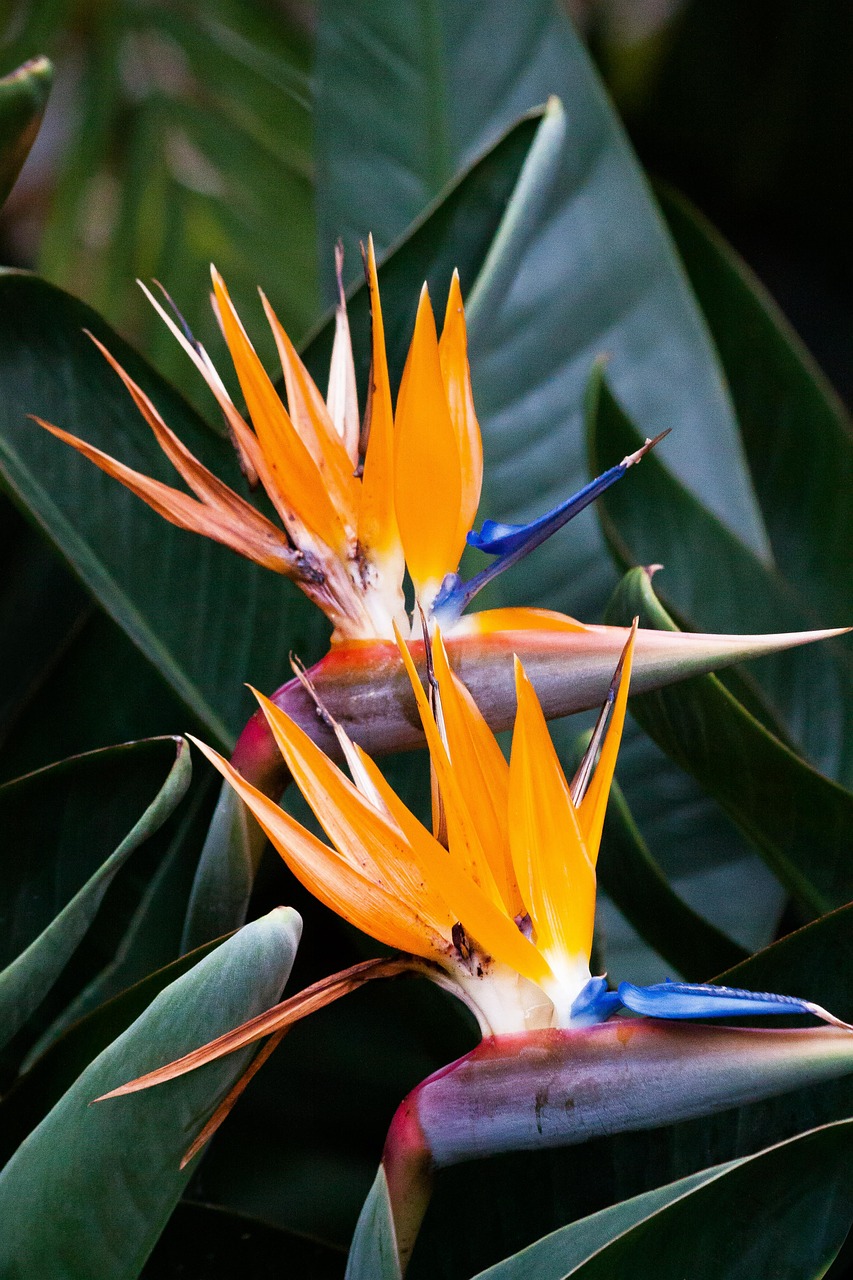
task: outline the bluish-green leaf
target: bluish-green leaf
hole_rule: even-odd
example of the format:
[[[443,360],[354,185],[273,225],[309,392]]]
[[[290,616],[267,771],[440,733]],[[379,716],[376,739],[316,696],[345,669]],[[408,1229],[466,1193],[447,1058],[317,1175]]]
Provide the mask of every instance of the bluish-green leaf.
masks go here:
[[[595,355],[610,352],[613,382],[648,435],[678,423],[679,437],[668,442],[669,455],[687,484],[697,487],[722,520],[763,554],[767,544],[742,457],[732,410],[706,330],[626,139],[571,24],[554,0],[535,0],[521,9],[510,0],[460,6],[445,0],[410,0],[353,7],[344,0],[323,0],[317,39],[318,216],[322,262],[339,233],[349,247],[372,228],[383,246],[393,241],[456,170],[523,110],[557,96],[547,131],[538,140],[472,303],[470,334],[474,389],[487,446],[486,516],[506,520],[546,509],[586,479],[579,425],[584,384]],[[604,602],[597,532],[589,519],[558,540],[560,551],[540,554],[537,602],[587,613]],[[523,575],[525,603],[531,603],[530,573]]]
[[[183,804],[154,867],[146,866],[141,876],[137,871],[134,884],[125,888],[125,896],[129,901],[124,920],[120,918],[112,935],[119,938],[105,965],[79,989],[29,1051],[21,1068],[24,1072],[67,1028],[155,972],[160,971],[191,949],[180,944],[191,886],[200,850],[210,817],[215,790],[212,778],[196,782]]]
[[[188,971],[225,939],[219,938],[149,974],[142,980],[78,1019],[73,1025],[65,1029],[35,1060],[28,1064],[0,1101],[0,1166],[4,1165],[28,1135],[44,1118],[96,1056],[104,1050],[138,1018],[161,991]]]
[[[227,745],[249,714],[250,700],[243,682],[273,690],[288,672],[287,653],[294,648],[308,660],[322,651],[328,631],[324,619],[290,584],[202,538],[169,525],[126,490],[30,421],[27,415],[35,413],[82,436],[140,470],[172,484],[177,479],[119,381],[82,329],[92,330],[148,392],[168,423],[212,470],[240,491],[245,489],[229,443],[206,427],[188,405],[86,305],[25,272],[0,273],[0,469],[20,503],[31,512],[105,609],[117,620],[214,738]]]
[[[692,679],[648,695],[637,695],[630,702],[631,711],[652,738],[712,794],[762,853],[772,870],[806,909],[818,914],[853,898],[853,795],[816,771],[770,734],[713,675]],[[623,625],[639,614],[643,626],[674,630],[676,626],[656,597],[647,571],[638,567],[626,575],[608,607],[608,620]]]
[[[847,1177],[853,1144],[853,1120],[818,1128],[750,1157],[718,1166],[622,1203],[560,1230],[479,1275],[476,1280],[562,1280],[570,1277],[607,1280],[629,1276],[639,1280],[737,1280],[813,1280],[822,1275],[840,1247],[853,1218],[853,1197]]]
[[[667,221],[712,334],[731,388],[752,477],[777,564],[809,605],[830,625],[849,625],[853,619],[853,575],[838,571],[838,565],[853,544],[853,427],[845,407],[782,313],[752,271],[688,200],[667,188],[658,192]]]
[[[400,1267],[391,1208],[384,1168],[381,1164],[359,1217],[348,1258],[345,1280],[401,1280],[402,1273]]]
[[[698,630],[739,631],[799,630],[831,625],[831,619],[817,614],[793,580],[787,580],[785,562],[768,568],[682,485],[654,453],[601,499],[596,508],[608,543],[622,567],[640,564],[663,564],[659,587],[666,602]],[[853,668],[849,636],[799,650],[790,651],[755,665],[755,675],[773,710],[814,765],[842,780],[853,779]],[[599,367],[590,381],[587,404],[590,463],[592,471],[604,469],[637,447],[642,438],[610,390]],[[666,519],[649,519],[649,513],[666,511]],[[834,564],[827,564],[826,573],[835,574]],[[835,501],[828,491],[826,503]]]
[[[544,108],[533,108],[511,122],[442,189],[394,241],[380,260],[378,272],[391,384],[398,385],[411,339],[421,286],[426,280],[436,309],[440,312],[454,270],[458,270],[463,294],[467,296],[490,252],[532,144],[542,126]],[[357,372],[361,389],[366,393],[371,353],[369,295],[363,279],[349,291],[348,310]],[[327,377],[334,335],[334,312],[329,313],[309,337],[302,355],[320,386]]]
[[[238,1053],[157,1090],[92,1106],[93,1099],[158,1063],[175,1058],[275,1003],[290,972],[302,925],[297,914],[283,907],[246,927],[161,993],[133,1025],[94,1061],[17,1152],[0,1175],[0,1211],[5,1225],[0,1245],[0,1271],[45,1280],[77,1280],[96,1274],[100,1280],[130,1280],[137,1275],[193,1170],[179,1170],[181,1156],[210,1113],[245,1068],[252,1054]]]
[[[166,741],[178,754],[161,789],[116,848],[92,871],[92,855],[98,844],[98,822],[115,816],[110,792],[128,788],[128,772],[146,763],[153,750],[161,758],[163,744],[150,742],[109,749],[56,765],[0,787],[0,809],[15,875],[7,874],[3,889],[5,925],[2,930],[8,962],[0,974],[0,1023],[5,1044],[44,998],[88,929],[114,876],[143,841],[161,826],[185,793],[192,773],[187,742],[182,739]],[[93,786],[105,792],[98,807],[79,802]],[[81,831],[68,832],[67,824],[83,823],[87,847],[81,847]]]
[[[647,944],[690,981],[707,981],[710,976],[746,957],[746,951],[688,905],[672,887],[639,832],[620,788],[614,783],[611,788],[597,869],[598,883]]]

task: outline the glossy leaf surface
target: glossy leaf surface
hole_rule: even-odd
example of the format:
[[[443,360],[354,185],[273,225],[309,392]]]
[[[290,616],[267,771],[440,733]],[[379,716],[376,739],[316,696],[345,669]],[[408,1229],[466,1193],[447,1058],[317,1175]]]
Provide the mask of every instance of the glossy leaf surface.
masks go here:
[[[104,750],[59,764],[0,787],[0,806],[5,831],[15,852],[16,876],[6,875],[3,884],[3,935],[7,964],[0,974],[0,1011],[5,1043],[33,1012],[57,978],[90,925],[113,878],[136,849],[165,822],[186,791],[191,775],[188,744],[181,738]],[[160,777],[170,755],[174,759],[166,780],[129,832],[108,852],[117,827],[127,819],[127,797],[145,793],[154,766]],[[80,824],[89,832],[88,839],[81,839]]]
[[[822,1275],[840,1247],[853,1216],[853,1201],[845,1174],[853,1140],[853,1120],[818,1129],[753,1156],[705,1171],[618,1205],[562,1229],[510,1259],[477,1275],[478,1280],[559,1280],[631,1276],[643,1279],[679,1280],[687,1274],[700,1280],[756,1280],[783,1276],[798,1280]]]
[[[397,1246],[384,1168],[380,1165],[375,1179],[360,1215],[348,1256],[345,1280],[401,1280],[402,1274],[397,1254]]]
[[[745,950],[691,908],[673,889],[639,832],[620,788],[612,784],[597,871],[598,882],[648,945],[652,947],[682,975],[699,982],[746,957]]]
[[[771,568],[764,564],[681,485],[660,459],[652,455],[630,477],[631,485],[614,486],[601,500],[596,509],[608,542],[620,565],[663,564],[659,587],[667,604],[688,620],[691,627],[724,630],[735,627],[759,630],[820,625],[821,617],[793,580],[786,578],[785,562]],[[853,662],[849,637],[842,637],[803,653],[781,655],[755,667],[755,676],[772,709],[799,747],[818,768],[842,780],[849,780],[853,769]],[[609,390],[600,368],[590,381],[587,404],[590,466],[594,470],[620,458],[643,439]],[[823,562],[822,572],[833,577],[840,547]],[[648,511],[667,511],[666,520],[649,520]]]
[[[138,1020],[91,1064],[0,1173],[0,1204],[6,1226],[0,1246],[0,1265],[7,1270],[18,1268],[34,1278],[63,1280],[94,1273],[107,1280],[136,1276],[192,1172],[179,1170],[179,1161],[193,1135],[248,1064],[241,1054],[178,1084],[131,1101],[90,1107],[93,1098],[162,1058],[175,1056],[274,1003],[290,972],[302,926],[298,915],[282,908],[246,927],[159,995]]]
[[[688,201],[671,190],[658,191],[668,223],[719,352],[732,391],[745,450],[777,564],[807,604],[826,621],[848,626],[853,618],[853,577],[843,569],[844,550],[853,544],[853,426],[844,405],[768,292],[740,257]]]
[[[371,225],[381,244],[388,244],[440,189],[454,171],[520,112],[558,95],[567,107],[550,106],[550,126],[530,158],[494,252],[470,302],[469,330],[475,396],[486,439],[487,518],[521,521],[553,506],[587,479],[578,436],[573,434],[591,361],[602,349],[612,353],[612,377],[639,422],[649,435],[678,422],[681,440],[668,443],[681,475],[688,459],[701,458],[699,483],[715,510],[760,550],[766,545],[735,434],[732,411],[704,328],[628,146],[572,28],[552,0],[537,0],[521,13],[506,0],[465,8],[423,0],[404,9],[390,3],[355,9],[340,0],[329,0],[322,6],[317,48],[318,208],[322,259],[338,233],[349,245]],[[565,540],[559,566],[572,581],[571,605],[554,568],[541,574],[542,596],[573,613],[589,611],[602,590],[592,566],[598,543],[591,521],[582,532],[574,531],[571,574],[566,574]],[[356,98],[361,106],[357,122],[350,107]]]
[[[716,798],[761,851],[770,866],[803,906],[817,914],[849,900],[853,893],[849,843],[853,829],[853,795],[814,770],[769,733],[714,676],[704,676],[632,700],[632,712],[651,736]],[[663,629],[674,629],[674,623],[656,597],[647,571],[635,568],[626,576],[609,605],[609,617],[623,621],[639,612],[644,623]]]
[[[150,395],[171,427],[217,474],[240,490],[243,483],[229,443],[206,428],[186,403],[88,307],[46,283],[24,273],[0,274],[0,335],[2,406],[0,410],[0,467],[17,498],[36,518],[102,605],[118,621],[213,737],[227,744],[250,710],[244,680],[269,688],[279,683],[290,647],[311,655],[324,644],[325,620],[286,582],[213,544],[168,525],[125,490],[37,427],[26,415],[35,413],[80,434],[149,474],[171,483],[174,474],[117,378],[82,329],[87,328],[98,336]]]

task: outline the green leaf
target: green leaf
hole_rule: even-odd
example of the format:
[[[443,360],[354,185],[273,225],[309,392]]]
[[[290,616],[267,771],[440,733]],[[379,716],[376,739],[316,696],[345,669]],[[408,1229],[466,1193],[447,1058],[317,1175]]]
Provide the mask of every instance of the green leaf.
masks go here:
[[[0,1099],[0,1167],[8,1161],[30,1132],[35,1129],[97,1055],[103,1051],[142,1014],[161,991],[191,969],[211,950],[221,945],[224,939],[219,938],[194,951],[184,954],[83,1016],[65,1030],[29,1065]]]
[[[818,914],[853,898],[853,874],[850,861],[850,832],[853,828],[853,795],[811,768],[767,731],[714,676],[703,676],[631,700],[630,708],[644,729],[683,768],[693,775],[718,801],[761,852],[770,867],[804,908]],[[637,568],[626,575],[608,607],[608,621],[624,625],[639,613],[642,625],[665,630],[677,629],[653,592],[648,571]]]
[[[291,970],[301,927],[298,915],[290,909],[280,908],[243,929],[160,994],[136,1022],[88,1067],[0,1173],[0,1211],[6,1224],[0,1247],[0,1270],[46,1280],[73,1280],[93,1273],[106,1280],[128,1280],[137,1275],[193,1170],[179,1170],[181,1156],[205,1119],[245,1069],[252,1054],[239,1053],[161,1089],[91,1107],[92,1099],[160,1062],[176,1057],[274,1004]]]
[[[375,1179],[361,1212],[348,1257],[345,1280],[401,1280],[402,1274],[399,1261],[390,1201],[384,1168],[380,1165]]]
[[[563,1227],[477,1275],[473,1280],[516,1280],[519,1276],[535,1280],[563,1280],[572,1268],[580,1265],[613,1240],[715,1177],[738,1163],[730,1163],[703,1171],[678,1181],[631,1198]]]
[[[6,574],[0,586],[0,742],[5,742],[16,720],[63,655],[91,612],[91,601],[40,536],[21,516],[5,497],[0,497],[0,536],[8,563],[15,570]]]
[[[209,939],[240,925],[245,919],[251,893],[262,855],[267,844],[266,837],[245,806],[230,786],[224,782],[205,837],[189,900],[182,938],[182,950],[197,946]]]
[[[180,821],[170,824],[169,836],[152,870],[150,863],[140,871],[132,864],[135,874],[132,884],[125,884],[130,868],[123,873],[119,884],[123,893],[119,904],[111,899],[106,909],[110,920],[96,920],[86,944],[90,952],[98,942],[110,959],[85,983],[29,1051],[22,1070],[43,1053],[65,1029],[150,974],[160,970],[190,949],[181,943],[188,900],[199,853],[210,818],[215,791],[211,780],[197,781],[180,808]]]
[[[178,752],[164,784],[131,830],[104,861],[101,841],[111,840],[110,822],[118,808],[113,794],[136,784],[132,776],[153,752],[162,757],[162,740],[100,751],[52,766],[0,788],[0,814],[14,844],[16,875],[7,874],[2,883],[5,922],[1,932],[8,961],[0,976],[0,1018],[5,1042],[22,1026],[56,980],[91,923],[114,876],[140,844],[161,826],[185,793],[191,774],[188,743],[182,739],[166,741]],[[90,803],[94,795],[102,798],[99,806]],[[99,840],[92,840],[91,831],[99,832]]]
[[[853,1217],[853,1199],[847,1175],[853,1140],[853,1120],[819,1128],[749,1157],[719,1166],[626,1201],[564,1228],[477,1276],[476,1280],[564,1280],[571,1276],[588,1279],[629,1275],[639,1280],[682,1280],[687,1274],[699,1280],[748,1280],[783,1275],[798,1280],[821,1276],[840,1248]]]
[[[39,129],[52,83],[53,67],[45,56],[31,59],[16,70],[0,78],[0,206],[6,200],[28,155]]]
[[[42,653],[46,660],[35,669],[30,687],[18,692],[14,718],[0,749],[0,769],[4,778],[19,777],[50,762],[122,742],[186,731],[204,733],[203,725],[188,712],[158,672],[110,617],[96,607],[66,569],[52,577],[57,590],[57,622],[63,622],[63,593],[71,582],[85,612],[71,632],[52,636],[49,620],[45,624],[51,643],[43,640]],[[41,613],[27,623],[23,610],[11,629],[14,634],[3,637],[10,650],[19,651],[21,642],[16,633],[26,636],[45,614]],[[57,705],[63,708],[62,717],[56,714]],[[42,601],[40,592],[32,600]]]
[[[710,976],[746,957],[746,951],[684,902],[669,884],[663,871],[651,854],[636,825],[621,790],[615,782],[611,788],[597,870],[599,884],[644,940],[689,981],[706,981]]]
[[[679,483],[654,454],[643,459],[622,484],[614,486],[597,504],[598,515],[609,545],[622,566],[662,563],[666,571],[660,582],[668,607],[689,621],[691,629],[768,631],[809,629],[825,624],[780,569],[768,568]],[[813,764],[843,781],[853,778],[853,669],[847,637],[771,658],[753,668],[772,709]],[[587,405],[590,465],[594,472],[612,465],[639,445],[641,437],[609,390],[599,366],[590,382]],[[649,511],[667,511],[666,521],[649,520]],[[716,566],[713,575],[706,572],[709,564]]]
[[[470,291],[493,245],[532,143],[542,127],[543,108],[533,108],[501,130],[497,137],[452,179],[389,247],[378,267],[387,352],[392,385],[399,383],[413,330],[421,286],[425,280],[437,305],[445,298],[454,268],[458,270],[464,295]],[[366,392],[370,361],[370,327],[369,294],[363,278],[348,294],[348,311],[359,385]],[[327,380],[334,335],[334,313],[329,313],[307,340],[302,356],[320,386]]]
[[[663,210],[721,358],[731,388],[754,485],[777,563],[808,605],[830,625],[848,625],[853,619],[853,575],[837,572],[838,561],[853,544],[853,427],[845,407],[772,298],[746,264],[691,204],[673,190],[658,190]]]
[[[189,406],[88,307],[52,286],[24,273],[0,273],[0,468],[19,501],[29,509],[106,610],[115,618],[215,739],[227,745],[251,711],[244,681],[269,689],[275,688],[288,668],[287,655],[292,648],[309,659],[320,654],[328,631],[325,620],[290,584],[198,536],[173,528],[119,485],[29,421],[32,412],[81,435],[144,472],[173,484],[175,476],[119,381],[82,330],[95,333],[152,398],[170,426],[212,470],[239,490],[244,486],[229,444],[206,428]]]
[[[475,395],[486,441],[487,500],[483,515],[513,520],[547,508],[586,479],[577,425],[590,363],[601,350],[612,353],[612,375],[630,410],[649,435],[677,422],[680,435],[668,442],[669,454],[686,482],[698,487],[717,514],[763,555],[767,544],[743,462],[733,414],[708,336],[630,148],[574,30],[553,0],[533,0],[522,12],[508,0],[465,6],[433,0],[353,6],[344,0],[324,0],[317,37],[318,217],[322,264],[338,234],[350,248],[371,227],[387,247],[460,166],[520,112],[558,95],[566,106],[553,105],[507,213],[497,244],[472,300],[469,334]],[[515,576],[527,602],[589,613],[604,602],[597,532],[589,519],[537,557],[539,584],[533,601],[529,573]]]

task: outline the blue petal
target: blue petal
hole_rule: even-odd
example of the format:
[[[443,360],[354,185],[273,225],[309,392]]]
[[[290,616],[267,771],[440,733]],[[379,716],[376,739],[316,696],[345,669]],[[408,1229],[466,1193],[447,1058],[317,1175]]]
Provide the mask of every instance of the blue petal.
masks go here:
[[[583,488],[577,493],[550,511],[525,525],[508,524],[486,520],[479,533],[472,530],[467,535],[467,543],[496,558],[466,583],[462,583],[456,575],[448,575],[432,605],[432,614],[446,627],[454,622],[480,590],[506,569],[526,556],[598,497],[636,463],[669,432],[664,431]]]
[[[473,530],[467,534],[467,543],[488,554],[502,556],[511,554],[530,544],[530,549],[538,545],[591,503],[622,476],[628,468],[629,462],[622,462],[586,485],[577,493],[538,518],[523,525],[509,524],[486,520],[479,533]]]
[[[641,988],[629,983],[619,984],[618,995],[625,1007],[637,1013],[664,1019],[678,1019],[773,1015],[798,1013],[811,1014],[833,1022],[838,1021],[814,1003],[791,996],[753,992],[721,986],[668,982]]]
[[[571,1006],[569,1021],[571,1027],[587,1026],[606,1021],[621,1005],[622,1001],[616,992],[608,990],[606,977],[600,976],[591,978],[582,989]]]

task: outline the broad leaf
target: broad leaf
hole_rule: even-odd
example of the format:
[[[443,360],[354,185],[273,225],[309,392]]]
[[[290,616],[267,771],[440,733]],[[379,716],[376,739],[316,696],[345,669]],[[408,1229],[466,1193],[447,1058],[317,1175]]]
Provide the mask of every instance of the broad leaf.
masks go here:
[[[111,899],[106,909],[109,920],[96,920],[86,941],[87,950],[109,955],[106,963],[84,984],[33,1046],[22,1066],[23,1071],[71,1025],[156,971],[161,971],[190,949],[181,944],[191,885],[213,805],[215,790],[210,779],[195,782],[170,828],[160,838],[156,861],[152,863],[150,848],[146,866],[137,869],[134,861],[123,873],[116,886],[122,897],[118,904]]]
[[[188,904],[182,939],[182,949],[194,947],[239,925],[245,920],[250,897],[261,858],[267,843],[266,838],[248,810],[230,786],[223,784],[205,837]]]
[[[672,888],[639,832],[620,788],[614,783],[611,790],[597,869],[598,883],[646,942],[686,978],[693,981],[705,981],[713,974],[747,956],[745,950],[691,908]]]
[[[853,828],[853,795],[814,770],[765,729],[714,676],[705,675],[648,695],[635,696],[630,704],[634,715],[654,740],[713,795],[760,850],[774,872],[806,909],[818,914],[853,898],[853,871],[850,860],[850,833]],[[624,578],[607,611],[611,621],[623,623],[639,613],[643,625],[672,630],[676,627],[653,592],[648,570],[634,569]]]
[[[94,1098],[156,1063],[176,1056],[222,1032],[274,1003],[290,972],[302,926],[298,915],[283,907],[246,927],[161,993],[129,1029],[108,1047],[86,1070],[0,1173],[0,1206],[5,1226],[0,1248],[0,1270],[25,1274],[36,1280],[71,1280],[94,1273],[106,1280],[128,1280],[137,1275],[190,1176],[191,1169],[179,1170],[181,1156],[211,1111],[245,1069],[251,1055],[239,1054],[173,1085],[133,1099],[90,1106]]]
[[[822,1275],[842,1244],[853,1217],[853,1198],[847,1174],[853,1141],[853,1120],[823,1127],[749,1157],[717,1167],[623,1203],[567,1227],[479,1275],[476,1280],[559,1280],[629,1275],[639,1280],[681,1280],[687,1274],[699,1280],[744,1280],[783,1275],[799,1280]]]
[[[6,498],[0,500],[0,536],[8,564],[14,565],[14,572],[6,573],[0,586],[0,743],[4,743],[19,716],[60,660],[91,612],[91,601],[39,535],[22,517]],[[0,776],[9,776],[12,769],[2,766]]]
[[[491,258],[471,300],[470,335],[475,395],[486,438],[488,517],[504,519],[548,508],[587,477],[577,424],[590,361],[603,350],[612,354],[612,377],[634,416],[649,435],[677,422],[680,437],[667,443],[680,475],[702,492],[718,515],[763,554],[767,544],[743,463],[731,408],[706,331],[618,122],[569,22],[552,0],[536,0],[520,11],[508,0],[465,6],[421,0],[353,7],[344,0],[324,0],[317,39],[318,215],[322,262],[339,233],[349,248],[372,227],[382,246],[393,240],[467,159],[522,111],[557,95],[565,105],[550,107],[550,126],[531,155]],[[540,590],[536,601],[587,614],[603,601],[596,532],[590,521],[549,557],[539,556]],[[525,603],[531,603],[529,575],[525,575]]]
[[[21,272],[0,273],[0,468],[19,501],[31,511],[106,610],[118,621],[214,738],[228,744],[251,709],[244,681],[270,690],[281,682],[290,648],[313,657],[327,634],[324,620],[290,584],[200,537],[173,528],[117,484],[29,420],[32,412],[78,433],[143,471],[171,483],[176,478],[119,381],[82,330],[89,329],[99,337],[154,400],[168,423],[213,471],[240,490],[243,483],[229,444],[207,429],[190,407],[88,307],[45,282]]]
[[[848,625],[853,618],[853,577],[837,570],[838,561],[853,544],[853,427],[845,407],[769,294],[744,262],[687,200],[666,188],[658,193],[670,228],[721,357],[732,392],[753,481],[775,557],[784,577],[795,585],[804,600],[830,625]]]
[[[137,1019],[160,992],[196,965],[205,955],[224,941],[220,938],[171,962],[84,1016],[62,1032],[8,1089],[0,1102],[0,1167],[6,1163],[29,1134],[58,1102],[88,1065]]]
[[[15,182],[38,132],[51,87],[53,70],[49,61],[42,56],[32,59],[0,79],[0,206],[4,202]]]
[[[463,295],[467,297],[494,243],[533,140],[542,128],[544,108],[534,107],[502,130],[494,140],[437,193],[422,212],[393,241],[378,268],[387,352],[392,385],[399,383],[412,334],[421,286],[426,280],[437,311],[443,306],[453,271],[458,269]],[[370,361],[370,319],[368,290],[363,279],[348,292],[348,311],[357,373],[362,392],[366,394]],[[334,313],[328,314],[307,340],[302,355],[320,387],[327,377],[334,336]]]
[[[596,506],[608,542],[621,566],[661,563],[665,567],[659,583],[665,599],[694,629],[770,631],[816,627],[827,624],[784,576],[784,563],[777,570],[764,564],[683,487],[654,454],[643,461],[622,485],[614,486]],[[776,656],[755,667],[756,678],[791,735],[817,767],[843,780],[853,777],[853,663],[847,636],[808,649]],[[642,439],[610,391],[599,368],[590,382],[587,410],[591,469],[603,469],[635,448]],[[649,511],[666,511],[666,520],[649,520]],[[826,565],[827,574],[834,573],[833,564]]]
[[[95,753],[55,765],[0,788],[0,809],[6,834],[15,855],[3,885],[4,924],[2,931],[7,962],[0,975],[0,1020],[5,1044],[38,1006],[59,975],[91,923],[114,876],[143,841],[160,827],[185,793],[191,774],[188,744],[180,739],[136,744]],[[138,790],[137,774],[153,758],[161,766],[164,744],[178,754],[158,793],[112,853],[104,857],[114,836],[115,825],[125,820],[127,791]]]
[[[731,1161],[726,1165],[712,1168],[626,1200],[557,1230],[510,1257],[478,1274],[473,1280],[518,1280],[523,1277],[533,1280],[564,1280],[571,1268],[580,1265],[620,1235],[659,1212],[737,1163]]]
[[[384,1168],[380,1165],[375,1179],[361,1212],[348,1256],[345,1280],[401,1280],[402,1274],[398,1257],[396,1240]]]

